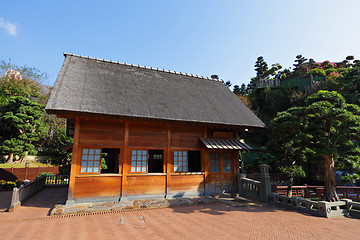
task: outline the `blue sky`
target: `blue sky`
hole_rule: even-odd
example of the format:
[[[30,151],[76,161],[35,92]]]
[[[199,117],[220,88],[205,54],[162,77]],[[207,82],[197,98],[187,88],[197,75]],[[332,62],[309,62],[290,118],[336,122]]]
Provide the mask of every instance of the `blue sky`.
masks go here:
[[[48,84],[53,85],[63,62],[63,52],[67,52],[100,58],[172,70],[206,76],[217,74],[224,80],[229,80],[234,84],[248,83],[251,77],[255,76],[254,64],[258,56],[263,56],[268,64],[279,63],[285,67],[290,67],[298,54],[320,61],[328,60],[341,62],[347,55],[354,55],[356,59],[360,59],[360,0],[314,0],[290,1],[286,0],[220,1],[205,0],[181,1],[105,1],[33,1],[19,0],[17,1],[2,1],[0,12],[0,59],[5,60],[11,59],[13,64],[31,66],[47,72],[49,76]]]

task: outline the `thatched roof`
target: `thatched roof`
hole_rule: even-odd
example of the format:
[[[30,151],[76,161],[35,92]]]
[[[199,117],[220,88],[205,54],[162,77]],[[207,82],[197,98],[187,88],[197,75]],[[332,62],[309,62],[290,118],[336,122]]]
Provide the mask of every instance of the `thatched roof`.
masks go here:
[[[60,114],[68,113],[77,114],[97,114],[124,117],[130,117],[176,121],[229,125],[260,128],[265,127],[264,123],[235,96],[221,81],[213,79],[160,69],[151,68],[70,54],[64,54],[65,58],[46,108],[47,113]]]

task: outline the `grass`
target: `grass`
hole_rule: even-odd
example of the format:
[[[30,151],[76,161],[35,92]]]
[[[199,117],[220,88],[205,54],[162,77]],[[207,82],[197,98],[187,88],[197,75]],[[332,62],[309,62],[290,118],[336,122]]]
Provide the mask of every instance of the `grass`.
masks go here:
[[[23,168],[25,167],[25,163],[20,163],[16,164],[0,164],[0,168]],[[45,167],[49,166],[51,167],[54,165],[50,165],[38,162],[29,162],[29,167]]]

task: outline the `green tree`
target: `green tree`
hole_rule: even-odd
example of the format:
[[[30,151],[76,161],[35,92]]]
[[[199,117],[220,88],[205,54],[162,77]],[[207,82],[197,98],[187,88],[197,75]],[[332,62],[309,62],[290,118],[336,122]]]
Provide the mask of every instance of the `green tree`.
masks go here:
[[[233,92],[235,95],[239,96],[241,93],[240,87],[238,85],[234,85]]]
[[[348,104],[342,96],[337,92],[323,91],[319,91],[306,99],[305,106],[291,108],[286,111],[278,113],[277,117],[273,120],[271,126],[273,131],[274,139],[270,144],[269,148],[277,149],[278,152],[282,152],[282,161],[290,163],[289,165],[294,165],[306,161],[320,161],[324,163],[324,191],[323,198],[327,201],[338,201],[339,199],[336,193],[335,176],[335,169],[352,169],[355,173],[360,173],[360,149],[356,142],[360,141],[360,107],[354,104]]]
[[[326,79],[326,83],[327,89],[331,90],[332,91],[337,91],[342,94],[345,98],[347,102],[355,104],[360,105],[360,65],[355,65],[354,67],[350,68],[346,68],[342,70],[340,76],[336,78],[328,78]]]
[[[240,94],[243,95],[247,95],[248,91],[246,88],[246,85],[243,83],[240,88]]]
[[[21,96],[10,97],[7,103],[2,106],[0,118],[0,127],[3,133],[2,138],[3,143],[0,147],[0,150],[5,154],[9,155],[8,161],[9,163],[13,162],[13,156],[16,154],[23,156],[27,155],[29,151],[33,151],[35,147],[34,144],[41,139],[42,135],[46,134],[46,126],[43,122],[42,119],[44,111],[44,106],[29,99]]]
[[[255,67],[256,75],[257,76],[253,77],[247,87],[250,91],[254,89],[256,86],[257,81],[265,79],[267,79],[269,75],[268,66],[263,57],[264,56],[259,56],[256,61],[254,67]]]
[[[294,71],[300,70],[300,66],[303,64],[308,60],[300,54],[301,55],[297,55],[295,60],[295,64],[293,64],[294,68],[295,66]]]
[[[30,98],[37,101],[45,101],[49,93],[49,89],[43,89],[47,87],[41,83],[47,80],[47,73],[41,73],[37,68],[33,68],[25,66],[17,66],[13,64],[2,61],[0,63],[0,92],[9,96],[21,96],[25,97]]]
[[[65,127],[61,127],[57,129],[53,129],[49,137],[44,145],[42,150],[40,154],[49,157],[49,163],[60,166],[60,171],[64,174],[66,175],[70,173],[70,165],[71,153],[68,152],[62,149],[66,148],[64,147],[70,146],[73,142],[73,138],[68,136],[67,136]]]

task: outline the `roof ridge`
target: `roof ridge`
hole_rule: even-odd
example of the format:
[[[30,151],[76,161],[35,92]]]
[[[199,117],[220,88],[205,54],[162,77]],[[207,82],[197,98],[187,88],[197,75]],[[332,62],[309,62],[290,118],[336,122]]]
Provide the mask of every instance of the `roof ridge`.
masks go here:
[[[157,71],[164,72],[181,75],[192,77],[209,80],[216,81],[218,81],[224,83],[224,80],[220,79],[216,79],[202,76],[179,72],[163,69],[150,67],[133,64],[125,63],[117,61],[107,60],[105,59],[95,58],[87,56],[80,55],[64,52],[64,56],[66,57],[67,55],[72,56],[88,59],[100,61],[110,63],[118,64],[127,66],[131,66],[140,68],[153,70]]]

